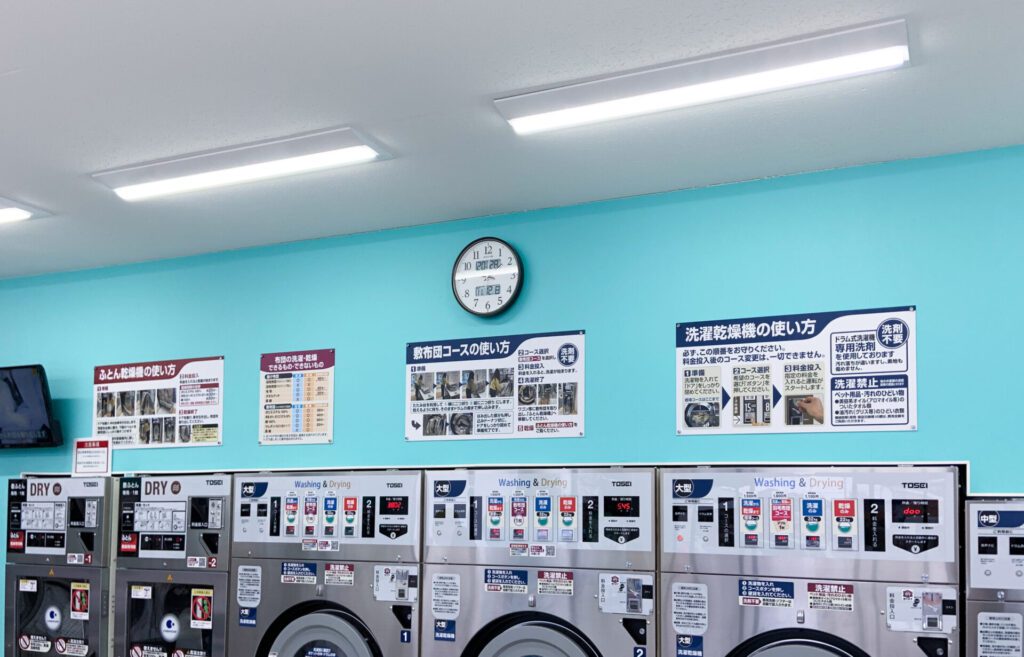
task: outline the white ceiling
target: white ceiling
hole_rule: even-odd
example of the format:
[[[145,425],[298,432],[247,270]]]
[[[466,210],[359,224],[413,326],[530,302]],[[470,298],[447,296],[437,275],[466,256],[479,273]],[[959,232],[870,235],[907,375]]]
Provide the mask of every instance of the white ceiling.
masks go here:
[[[53,211],[53,217],[0,227],[0,277],[92,267],[575,203],[871,162],[1024,143],[1024,59],[1019,29],[1024,20],[1024,3],[1017,0],[787,0],[755,2],[745,0],[416,0],[411,2],[336,0],[105,0],[101,2],[0,1],[0,194]],[[667,62],[900,15],[909,18],[913,66],[908,69],[736,101],[554,133],[517,138],[490,102],[510,92]],[[339,125],[353,125],[378,139],[396,159],[331,172],[135,204],[124,203],[89,177],[99,170]]]

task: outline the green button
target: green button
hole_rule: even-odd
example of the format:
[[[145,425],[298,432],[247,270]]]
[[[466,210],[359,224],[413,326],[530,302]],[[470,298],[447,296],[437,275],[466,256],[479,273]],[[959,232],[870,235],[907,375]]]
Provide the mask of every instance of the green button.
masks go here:
[[[819,523],[815,522],[808,522],[810,523],[806,523],[806,527],[809,531],[813,532],[817,532],[820,526]]]
[[[848,523],[842,523],[838,525],[841,532],[847,533],[851,531],[852,527],[852,525]]]

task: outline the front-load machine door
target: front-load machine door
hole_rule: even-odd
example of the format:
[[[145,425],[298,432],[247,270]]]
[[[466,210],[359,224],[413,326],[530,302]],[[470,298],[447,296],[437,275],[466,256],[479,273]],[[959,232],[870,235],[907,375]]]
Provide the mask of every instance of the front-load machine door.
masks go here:
[[[269,654],[279,657],[383,657],[379,648],[370,636],[364,625],[354,616],[338,610],[322,610],[295,618],[280,631],[272,643]]]
[[[39,657],[43,655],[69,655],[73,657],[97,657],[106,654],[107,624],[105,581],[108,573],[106,569],[74,567],[17,566],[8,564],[7,573],[6,635],[7,650],[5,654],[11,657]]]
[[[558,627],[541,624],[526,624],[512,627],[494,638],[478,653],[472,657],[600,657],[597,653],[578,641]]]
[[[728,657],[869,657],[863,651],[849,642],[824,632],[802,629],[785,629],[764,633],[745,642],[729,653]]]
[[[125,570],[117,572],[116,585],[115,657],[225,657],[226,614],[228,590],[228,574],[221,572],[186,572]]]

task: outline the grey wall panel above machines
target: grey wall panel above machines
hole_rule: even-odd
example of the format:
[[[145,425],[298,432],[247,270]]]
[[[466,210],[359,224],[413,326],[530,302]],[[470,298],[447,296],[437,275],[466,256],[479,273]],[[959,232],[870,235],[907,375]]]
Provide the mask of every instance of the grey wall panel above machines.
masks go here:
[[[661,567],[663,571],[708,573],[826,577],[859,580],[953,583],[959,581],[959,543],[960,473],[958,467],[922,466],[832,467],[825,466],[759,467],[731,467],[663,468],[660,483],[661,517]]]
[[[652,468],[626,468],[433,470],[426,472],[424,522],[424,561],[432,563],[496,564],[653,570],[655,566],[655,474]]]
[[[1021,657],[1024,653],[1024,498],[976,498],[968,501],[964,511],[967,540],[967,656],[972,657]]]

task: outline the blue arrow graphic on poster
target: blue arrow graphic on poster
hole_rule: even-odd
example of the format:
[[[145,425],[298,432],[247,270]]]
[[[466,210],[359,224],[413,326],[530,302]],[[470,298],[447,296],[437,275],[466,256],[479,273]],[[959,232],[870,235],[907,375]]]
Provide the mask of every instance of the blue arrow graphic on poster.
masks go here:
[[[773,402],[772,406],[775,407],[781,399],[782,395],[773,384]]]
[[[722,389],[722,407],[724,410],[730,400],[730,396],[724,387]]]

